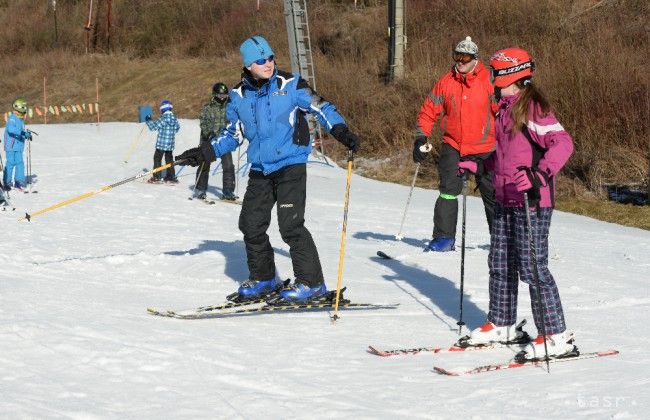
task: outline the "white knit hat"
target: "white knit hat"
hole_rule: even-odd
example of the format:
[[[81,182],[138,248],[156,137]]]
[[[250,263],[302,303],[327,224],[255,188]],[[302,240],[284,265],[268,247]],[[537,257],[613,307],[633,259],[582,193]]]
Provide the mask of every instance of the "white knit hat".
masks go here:
[[[478,48],[477,44],[473,42],[470,36],[467,36],[464,40],[460,41],[456,46],[454,50],[456,52],[470,54],[477,58],[478,56]]]

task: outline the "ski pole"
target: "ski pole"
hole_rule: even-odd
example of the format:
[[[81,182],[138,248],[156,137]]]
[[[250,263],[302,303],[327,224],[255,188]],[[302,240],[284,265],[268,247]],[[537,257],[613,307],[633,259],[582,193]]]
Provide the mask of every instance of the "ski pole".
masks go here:
[[[524,193],[524,207],[526,214],[529,244],[529,249],[533,266],[533,275],[535,286],[535,298],[537,301],[538,307],[541,311],[541,323],[540,327],[542,335],[544,338],[544,346],[547,371],[550,374],[550,369],[546,339],[545,317],[546,309],[543,301],[541,297],[537,258],[532,229],[532,224],[530,214],[529,199],[527,190]]]
[[[339,318],[338,313],[341,286],[342,282],[342,275],[344,255],[346,234],[347,230],[347,220],[349,200],[349,195],[352,171],[352,166],[354,158],[353,150],[348,150],[348,167],[346,187],[344,206],[343,228],[342,229],[340,252],[338,270],[337,285],[335,303],[334,314],[331,318],[332,322],[336,321]]]
[[[404,224],[407,212],[409,206],[417,177],[421,164],[417,162],[414,175],[412,180],[410,189],[409,193],[404,210],[400,226],[398,233],[395,237],[396,240],[401,241],[403,238],[401,234]]]
[[[1,154],[0,155],[0,174],[2,174],[2,178],[3,178],[2,182],[0,182],[0,184],[5,192],[6,194],[6,198],[9,199],[10,199],[9,189],[5,189],[4,180],[4,171],[5,169]]]
[[[462,208],[461,253],[460,280],[460,310],[459,321],[456,323],[459,327],[459,335],[461,334],[462,328],[465,324],[463,320],[463,311],[464,289],[464,271],[466,235],[466,204],[468,183],[467,176],[467,171],[463,175],[463,189]]]
[[[145,128],[146,124],[143,124],[141,129],[138,135],[134,140],[132,143],[124,160],[124,163],[128,163],[128,161],[137,147],[139,143]]]
[[[104,186],[97,190],[85,193],[76,197],[63,201],[38,211],[32,214],[26,213],[26,215],[18,220],[25,220],[29,221],[33,218],[56,209],[92,196],[119,186],[161,171],[176,165],[183,164],[186,160],[181,160],[158,167],[146,172],[143,172],[139,174],[106,186]]]
[[[235,187],[235,196],[239,196],[238,190],[239,186],[239,182],[238,178],[242,175],[240,175],[240,162],[241,148],[241,144],[237,149],[237,167],[235,181],[236,182]]]
[[[195,183],[193,188],[191,197],[188,199],[192,200],[194,197],[194,196],[197,186],[200,177],[201,177],[205,162],[202,162],[198,171],[196,174],[195,179]]]
[[[28,157],[27,166],[27,178],[29,185],[29,191],[31,194],[32,190],[32,167],[31,160],[32,162],[31,155],[31,140],[30,140],[27,145],[27,153]]]

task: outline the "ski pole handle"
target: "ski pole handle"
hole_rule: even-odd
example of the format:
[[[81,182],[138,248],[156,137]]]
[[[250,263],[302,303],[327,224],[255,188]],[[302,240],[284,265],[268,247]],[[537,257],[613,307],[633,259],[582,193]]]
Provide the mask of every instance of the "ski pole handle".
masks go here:
[[[34,135],[38,136],[39,134],[36,132],[32,130],[28,129],[26,129],[26,131]]]

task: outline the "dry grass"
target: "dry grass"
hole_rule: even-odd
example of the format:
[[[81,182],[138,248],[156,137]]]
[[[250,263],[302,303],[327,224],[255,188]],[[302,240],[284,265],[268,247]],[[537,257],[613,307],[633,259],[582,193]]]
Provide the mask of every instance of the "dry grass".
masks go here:
[[[387,159],[387,164],[365,170],[367,175],[405,184],[410,183],[413,167],[410,154],[414,124],[421,102],[437,78],[450,69],[450,46],[469,33],[478,43],[484,60],[494,50],[515,45],[530,50],[537,63],[536,81],[551,100],[562,123],[574,137],[576,150],[562,174],[561,196],[604,202],[603,184],[646,183],[648,178],[650,109],[647,66],[649,2],[642,0],[508,0],[476,1],[411,0],[407,1],[407,79],[388,86],[384,83],[387,55],[386,0],[361,0],[357,9],[348,0],[310,0],[308,4],[318,92],[334,102],[365,141],[361,156],[372,159]],[[135,121],[139,104],[155,105],[164,97],[172,100],[180,117],[195,118],[213,83],[220,80],[232,85],[238,80],[240,63],[237,48],[242,39],[256,33],[264,34],[274,47],[280,67],[288,69],[287,38],[281,1],[263,1],[261,10],[255,11],[255,1],[243,0],[114,0],[111,55],[107,51],[103,20],[99,20],[96,54],[83,54],[87,1],[58,1],[59,42],[54,44],[53,17],[43,1],[23,0],[0,0],[0,60],[5,76],[0,79],[0,102],[7,107],[18,95],[33,103],[42,103],[42,79],[48,77],[50,104],[95,101],[95,77],[99,77],[102,120]],[[422,167],[422,186],[437,187],[435,159]],[[632,211],[632,220],[638,212],[639,226],[648,226],[647,213]],[[80,116],[65,115],[54,121],[80,121]],[[329,149],[336,159],[344,155],[340,147]],[[439,129],[431,138],[439,144]]]

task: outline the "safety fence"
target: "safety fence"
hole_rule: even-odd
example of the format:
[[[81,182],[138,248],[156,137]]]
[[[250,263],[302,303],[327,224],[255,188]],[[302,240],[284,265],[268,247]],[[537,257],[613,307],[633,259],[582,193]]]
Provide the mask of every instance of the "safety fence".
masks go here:
[[[43,91],[42,104],[37,104],[29,107],[25,117],[27,119],[34,119],[41,118],[43,124],[48,124],[48,118],[60,118],[66,115],[92,115],[98,124],[100,123],[100,107],[99,84],[98,78],[95,78],[95,100],[81,101],[70,103],[59,103],[48,98],[48,91],[47,78],[43,76]],[[6,123],[11,112],[4,112],[3,117]],[[32,124],[39,122],[37,121],[31,121]]]
[[[51,105],[47,106],[37,105],[28,108],[28,111],[26,115],[26,119],[31,119],[36,117],[45,119],[47,115],[55,116],[58,117],[65,113],[73,113],[94,115],[99,113],[99,103],[95,102],[96,103],[84,103],[65,105],[66,104],[58,105]],[[3,116],[6,123],[10,114],[10,113],[6,111]]]

